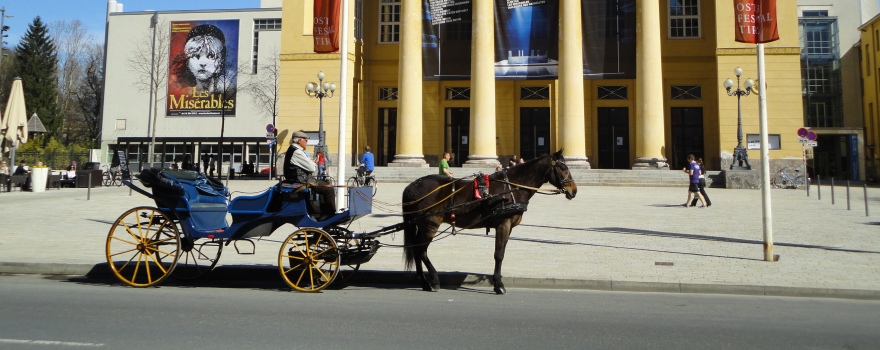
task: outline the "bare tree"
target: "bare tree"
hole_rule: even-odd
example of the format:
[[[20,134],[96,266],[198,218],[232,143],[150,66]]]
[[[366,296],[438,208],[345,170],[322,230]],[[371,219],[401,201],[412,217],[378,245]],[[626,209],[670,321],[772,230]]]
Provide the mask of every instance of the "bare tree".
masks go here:
[[[49,24],[49,30],[54,42],[58,55],[57,65],[58,97],[57,101],[59,110],[62,116],[62,126],[65,144],[70,144],[72,134],[77,133],[73,129],[73,122],[70,118],[77,113],[76,90],[86,76],[83,67],[88,57],[89,44],[95,42],[94,37],[89,34],[81,20],[76,19],[71,21],[59,20]]]
[[[280,65],[280,56],[278,48],[273,48],[270,53],[266,62],[256,67],[256,74],[250,75],[242,82],[239,89],[248,93],[251,97],[252,104],[258,109],[263,111],[266,115],[271,117],[271,122],[273,126],[277,126],[276,121],[280,96],[280,78],[281,74]],[[278,147],[277,140],[272,146],[271,152],[272,162],[270,169],[270,178],[274,178],[275,175],[273,171],[277,162],[277,149]]]
[[[101,110],[103,103],[103,45],[94,43],[87,47],[87,59],[83,62],[85,75],[74,93],[75,104],[77,109],[73,123],[75,129],[85,131],[77,134],[85,136],[92,147],[100,147],[98,139],[101,132]]]
[[[152,115],[151,140],[148,152],[148,161],[151,165],[154,160],[153,157],[159,102],[165,99],[164,89],[167,85],[169,52],[169,44],[162,39],[158,44],[155,38],[169,38],[169,27],[165,21],[160,21],[155,13],[151,20],[151,26],[135,43],[136,47],[129,56],[128,61],[129,67],[136,73],[138,78],[132,84],[141,91],[150,91],[152,96]]]

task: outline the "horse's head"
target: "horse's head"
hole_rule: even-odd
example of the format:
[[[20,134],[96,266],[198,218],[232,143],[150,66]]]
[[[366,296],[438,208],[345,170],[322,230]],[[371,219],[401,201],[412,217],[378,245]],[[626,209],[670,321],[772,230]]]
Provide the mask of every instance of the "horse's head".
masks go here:
[[[550,169],[547,174],[547,181],[557,188],[565,193],[567,199],[572,199],[576,196],[577,190],[577,186],[570,173],[569,169],[565,163],[565,159],[562,155],[562,148],[558,151],[550,156]]]

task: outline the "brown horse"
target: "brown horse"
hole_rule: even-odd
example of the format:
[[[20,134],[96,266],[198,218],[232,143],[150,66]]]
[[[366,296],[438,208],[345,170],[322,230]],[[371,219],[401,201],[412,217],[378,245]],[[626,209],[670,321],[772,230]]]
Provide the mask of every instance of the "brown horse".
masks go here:
[[[456,179],[440,175],[431,175],[420,178],[406,187],[403,193],[404,247],[407,270],[415,263],[417,275],[424,291],[438,291],[439,279],[436,270],[427,256],[427,250],[442,222],[462,228],[493,228],[496,232],[495,243],[495,267],[493,277],[494,291],[498,294],[505,294],[506,290],[502,282],[501,268],[505,250],[512,228],[518,225],[530,199],[544,183],[549,182],[570,200],[576,196],[577,188],[560,151],[512,167],[505,171],[489,175],[489,195],[479,199],[475,198],[474,179]],[[430,276],[423,274],[422,263],[427,268]]]

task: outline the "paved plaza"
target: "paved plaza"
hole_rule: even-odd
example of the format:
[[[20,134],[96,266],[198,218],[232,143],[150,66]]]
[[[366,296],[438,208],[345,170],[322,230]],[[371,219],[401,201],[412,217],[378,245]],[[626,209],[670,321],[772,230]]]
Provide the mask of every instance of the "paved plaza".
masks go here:
[[[772,189],[772,222],[774,253],[781,257],[775,262],[764,262],[761,190],[708,189],[713,205],[708,208],[682,208],[687,193],[684,184],[681,188],[581,186],[571,202],[562,196],[535,195],[521,224],[513,230],[502,269],[508,288],[525,287],[638,291],[719,293],[880,299],[880,188],[867,189],[869,213],[866,217],[863,187],[851,188],[851,210],[847,210],[846,188],[837,185],[832,205],[831,187],[822,186],[820,201],[814,185],[809,197],[804,190]],[[38,193],[24,192],[0,193],[0,273],[75,274],[84,275],[106,263],[105,242],[110,224],[127,209],[137,206],[154,206],[151,200],[125,187],[50,190]],[[440,272],[464,276],[464,284],[488,285],[486,279],[493,271],[494,233],[475,228],[438,240],[429,248],[429,255]],[[373,214],[352,223],[348,229],[358,232],[371,231],[401,222],[399,202],[405,183],[381,183],[373,208]],[[217,270],[236,266],[275,267],[280,242],[296,229],[289,225],[256,243],[255,255],[238,255],[232,245],[225,248]],[[403,232],[381,237],[382,247],[371,261],[360,268],[367,276],[403,273],[402,249]],[[255,194],[274,184],[266,180],[234,180],[228,183],[233,196]]]

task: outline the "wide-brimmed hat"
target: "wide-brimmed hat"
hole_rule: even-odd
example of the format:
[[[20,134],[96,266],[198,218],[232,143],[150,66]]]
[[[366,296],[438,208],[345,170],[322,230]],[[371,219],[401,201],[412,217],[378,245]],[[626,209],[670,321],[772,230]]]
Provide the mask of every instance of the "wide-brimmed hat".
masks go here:
[[[298,131],[293,132],[292,136],[294,139],[299,138],[305,139],[307,140],[309,139],[309,135],[304,132],[305,131],[300,130]]]

